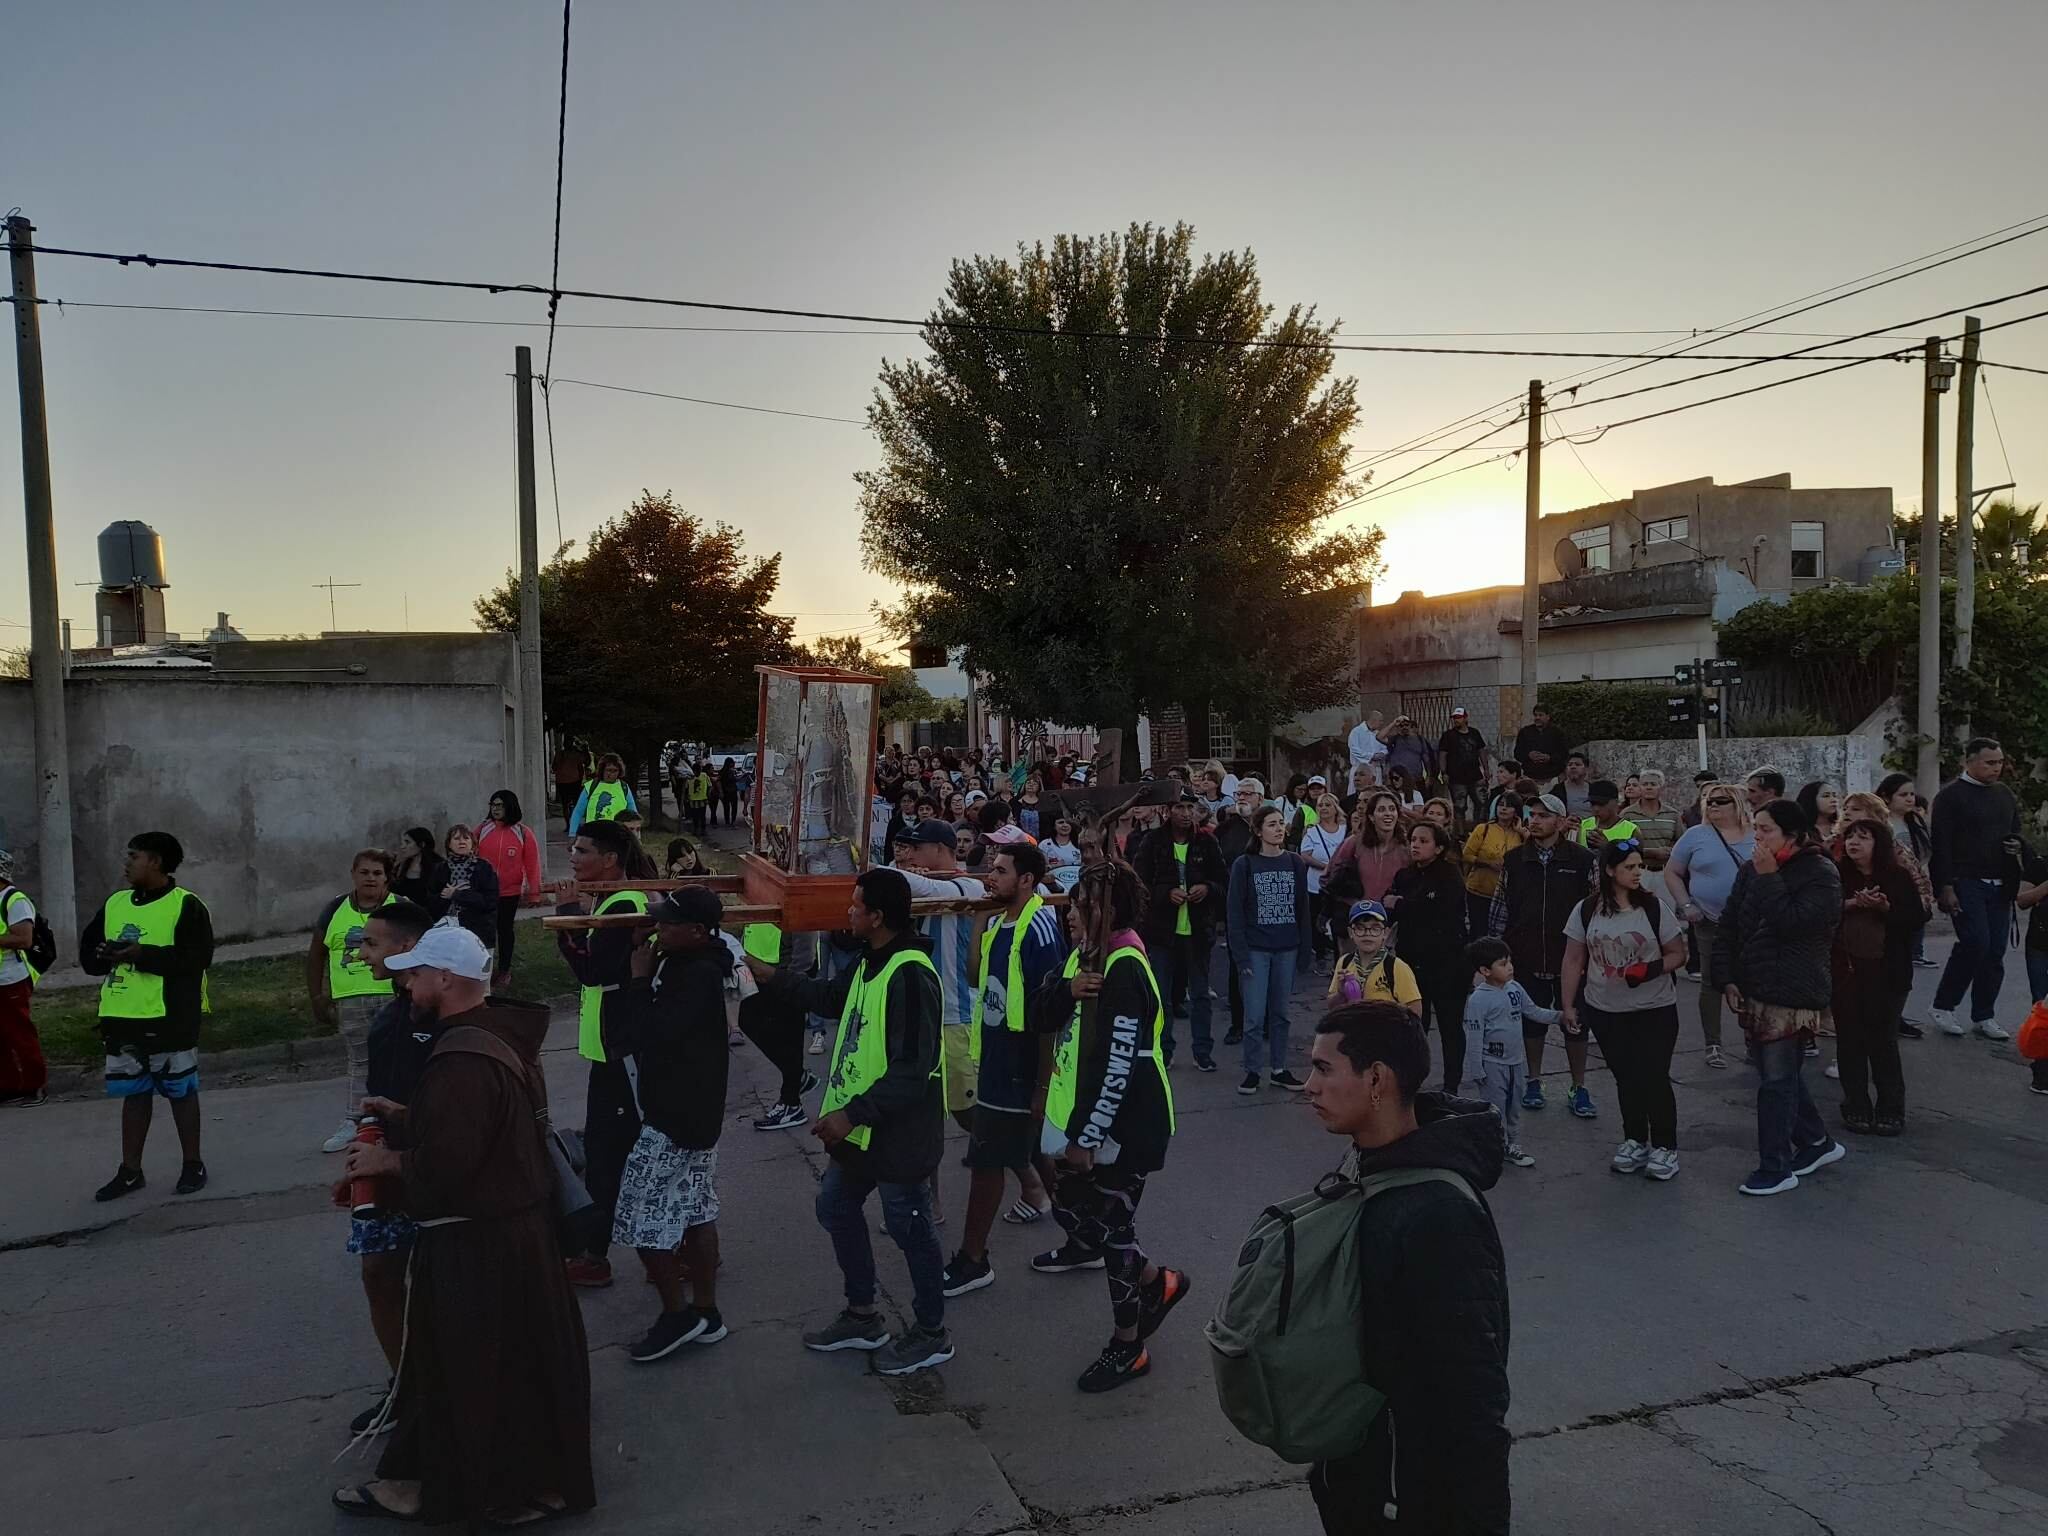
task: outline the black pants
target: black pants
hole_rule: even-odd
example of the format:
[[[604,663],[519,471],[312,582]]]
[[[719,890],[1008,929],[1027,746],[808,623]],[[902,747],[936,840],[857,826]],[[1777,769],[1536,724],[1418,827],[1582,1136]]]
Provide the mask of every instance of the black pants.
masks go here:
[[[1149,1262],[1135,1233],[1135,1214],[1144,1192],[1146,1177],[1143,1173],[1122,1173],[1112,1164],[1081,1171],[1063,1167],[1054,1190],[1054,1217],[1074,1245],[1103,1255],[1114,1327],[1127,1328],[1138,1326],[1142,1305],[1141,1273]]]
[[[623,1062],[591,1062],[590,1067],[584,1132],[585,1184],[594,1202],[593,1251],[601,1256],[608,1247],[623,1171],[642,1126],[630,1078]]]
[[[773,998],[765,990],[742,1000],[738,1009],[738,1025],[742,1032],[765,1056],[781,1076],[778,1103],[786,1105],[800,1104],[805,1016],[801,1008],[793,1007]]]
[[[729,794],[722,794],[720,801],[724,815],[724,822],[727,827],[733,827],[736,823],[739,803],[737,793],[733,792]]]
[[[1872,1091],[1875,1097],[1874,1114],[1877,1119],[1903,1119],[1906,1101],[1897,1032],[1904,998],[1885,977],[1883,959],[1858,960],[1843,958],[1836,961],[1833,974],[1833,1013],[1838,1035],[1838,1057],[1844,1114],[1873,1115]]]
[[[499,898],[496,910],[496,971],[509,977],[512,970],[516,944],[516,917],[521,898],[514,896]]]
[[[1592,1032],[1613,1075],[1625,1138],[1653,1147],[1677,1150],[1675,1095],[1669,1074],[1678,1031],[1678,1013],[1676,1003],[1653,1009],[1627,1013],[1607,1013],[1583,1003],[1580,1011]]]
[[[705,836],[708,828],[709,801],[689,801],[689,815],[693,829],[700,839]]]
[[[1423,1001],[1422,1023],[1426,1034],[1434,1026],[1441,1038],[1442,1089],[1447,1093],[1456,1094],[1463,1079],[1465,1052],[1463,1017],[1468,985],[1461,966],[1418,967],[1417,982]]]
[[[556,795],[558,808],[566,827],[573,813],[575,805],[581,794],[581,783],[568,783],[556,785]]]

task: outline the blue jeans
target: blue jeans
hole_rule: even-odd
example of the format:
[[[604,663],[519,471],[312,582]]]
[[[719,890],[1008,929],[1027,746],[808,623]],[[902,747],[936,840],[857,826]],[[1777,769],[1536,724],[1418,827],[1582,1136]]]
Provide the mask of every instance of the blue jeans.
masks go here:
[[[935,1330],[944,1326],[943,1256],[930,1213],[929,1184],[878,1183],[864,1169],[833,1160],[826,1170],[816,1200],[816,1217],[831,1239],[843,1276],[848,1307],[865,1308],[875,1304],[877,1279],[864,1202],[871,1191],[879,1190],[885,1228],[906,1257],[913,1287],[913,1311],[918,1327]]]
[[[1964,878],[1953,885],[1958,905],[1953,920],[1957,939],[1936,989],[1933,1007],[1944,1010],[1953,1009],[1969,991],[1973,1024],[1992,1020],[2002,982],[2012,908],[2002,885]]]
[[[1277,1071],[1285,1067],[1289,1028],[1289,1004],[1299,955],[1293,950],[1275,951],[1247,950],[1248,966],[1239,974],[1244,1001],[1245,1023],[1241,1050],[1244,1070],[1250,1076],[1268,1070]]]
[[[1757,1045],[1756,1058],[1761,1077],[1757,1103],[1759,1169],[1770,1178],[1782,1178],[1803,1154],[1830,1141],[1828,1133],[1803,1078],[1804,1045],[1799,1034]]]

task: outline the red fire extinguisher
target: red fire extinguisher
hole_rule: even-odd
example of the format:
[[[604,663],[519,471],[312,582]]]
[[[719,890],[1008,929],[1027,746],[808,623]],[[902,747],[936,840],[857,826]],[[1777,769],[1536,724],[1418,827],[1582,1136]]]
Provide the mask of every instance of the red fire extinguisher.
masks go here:
[[[350,1202],[352,1216],[359,1219],[375,1218],[390,1205],[390,1180],[381,1176],[358,1176],[351,1181]],[[383,1124],[377,1115],[364,1115],[359,1118],[354,1142],[358,1145],[381,1146],[385,1139]]]

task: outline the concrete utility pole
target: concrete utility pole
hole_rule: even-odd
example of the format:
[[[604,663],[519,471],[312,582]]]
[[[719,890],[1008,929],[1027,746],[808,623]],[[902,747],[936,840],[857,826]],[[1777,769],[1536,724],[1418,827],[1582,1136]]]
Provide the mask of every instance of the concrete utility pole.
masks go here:
[[[1544,399],[1542,380],[1531,380],[1527,405],[1528,433],[1525,454],[1525,556],[1519,689],[1521,717],[1527,718],[1537,702],[1539,684],[1538,661],[1538,635],[1540,620],[1539,581],[1539,548],[1541,428]],[[1512,741],[1515,732],[1509,729],[1507,739]]]
[[[15,319],[30,616],[30,639],[38,848],[36,901],[60,935],[76,935],[78,910],[73,854],[64,676],[46,411],[32,245],[33,227],[27,218],[15,213],[6,217]]]
[[[545,830],[548,786],[542,694],[541,615],[539,572],[537,494],[532,400],[531,348],[522,345],[515,349],[515,411],[517,446],[518,531],[521,579],[518,639],[520,716],[520,785],[522,802],[529,816],[539,815],[539,825]]]
[[[1975,590],[1973,453],[1974,435],[1974,399],[1977,381],[1981,322],[1976,316],[1965,316],[1958,395],[1957,456],[1955,471],[1956,561],[1955,631],[1953,665],[1958,672],[1968,669],[1972,659]],[[1956,722],[1955,735],[1959,744],[1968,740],[1973,730],[1967,714]]]
[[[1918,670],[1918,748],[1915,777],[1920,793],[1930,797],[1940,786],[1940,623],[1941,563],[1939,545],[1939,397],[1947,389],[1954,365],[1941,359],[1941,337],[1928,337],[1924,344],[1921,523],[1919,563],[1920,615]]]

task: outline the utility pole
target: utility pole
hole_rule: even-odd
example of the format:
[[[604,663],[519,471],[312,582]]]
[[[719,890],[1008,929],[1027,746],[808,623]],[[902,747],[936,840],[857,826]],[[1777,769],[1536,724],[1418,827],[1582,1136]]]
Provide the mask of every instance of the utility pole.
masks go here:
[[[1933,335],[1924,342],[1921,523],[1919,565],[1920,610],[1916,781],[1921,793],[1930,796],[1939,788],[1941,730],[1939,692],[1941,672],[1940,634],[1941,566],[1939,543],[1939,453],[1940,395],[1946,391],[1955,366],[1941,358],[1941,338]]]
[[[517,445],[517,492],[520,565],[520,613],[518,634],[521,762],[518,774],[526,804],[541,807],[543,828],[547,801],[547,775],[543,714],[537,496],[532,398],[531,348],[515,347],[515,414]],[[658,804],[659,786],[652,787]]]
[[[1974,400],[1977,380],[1981,322],[1976,316],[1965,316],[1958,395],[1957,442],[1955,474],[1956,558],[1955,563],[1957,590],[1955,599],[1953,668],[1959,673],[1967,671],[1972,661],[1975,588],[1973,454],[1974,434]],[[1967,712],[1955,724],[1955,735],[1959,744],[1968,740],[1973,731]]]
[[[47,422],[32,244],[33,225],[19,213],[6,217],[14,307],[30,616],[30,643],[37,820],[37,902],[57,929],[77,933],[78,910],[73,856],[64,678]]]
[[[1520,669],[1520,708],[1522,717],[1527,719],[1537,703],[1539,684],[1538,661],[1538,632],[1540,623],[1538,522],[1540,517],[1541,422],[1544,402],[1542,380],[1530,380],[1527,408],[1528,431],[1525,455],[1525,554]]]

